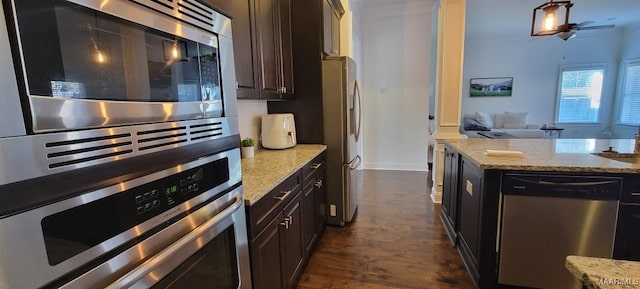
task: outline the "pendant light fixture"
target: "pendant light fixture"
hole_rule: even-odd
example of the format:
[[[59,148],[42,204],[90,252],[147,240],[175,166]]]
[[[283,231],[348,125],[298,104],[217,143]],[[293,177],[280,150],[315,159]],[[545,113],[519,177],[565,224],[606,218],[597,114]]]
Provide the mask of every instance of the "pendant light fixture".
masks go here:
[[[533,11],[533,17],[531,31],[531,36],[547,36],[556,34],[561,32],[565,32],[569,30],[569,11],[573,4],[569,1],[551,1],[538,6]]]
[[[98,16],[97,11],[94,15],[95,19],[95,27],[93,28],[96,34],[96,38],[93,42],[94,57],[94,62],[99,65],[105,65],[109,63],[110,59],[110,50],[104,46],[100,39],[100,29],[98,25]],[[90,27],[89,25],[89,29],[93,29]]]

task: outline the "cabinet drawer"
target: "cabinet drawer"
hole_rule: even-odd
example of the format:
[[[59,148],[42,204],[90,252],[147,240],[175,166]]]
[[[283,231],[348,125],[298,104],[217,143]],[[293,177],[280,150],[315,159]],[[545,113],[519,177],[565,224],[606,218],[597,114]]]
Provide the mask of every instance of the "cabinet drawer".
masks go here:
[[[640,204],[640,179],[636,174],[631,176],[625,176],[623,183],[623,188],[621,198],[621,203],[631,203]]]
[[[325,152],[323,152],[308,163],[301,169],[303,182],[305,184],[318,172],[324,170],[326,163]]]
[[[254,238],[283,208],[298,192],[301,188],[301,175],[300,171],[298,171],[281,183],[276,187],[247,209],[250,230],[249,235]]]

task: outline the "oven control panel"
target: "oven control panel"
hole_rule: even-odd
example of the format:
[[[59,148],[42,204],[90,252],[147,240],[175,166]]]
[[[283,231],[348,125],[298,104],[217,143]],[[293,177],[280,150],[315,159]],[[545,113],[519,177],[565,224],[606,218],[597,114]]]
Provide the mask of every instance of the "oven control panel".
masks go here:
[[[41,223],[48,257],[50,265],[55,265],[107,240],[158,215],[224,183],[229,180],[229,166],[227,157],[215,161],[120,192],[101,199],[72,208],[43,218]],[[197,203],[191,208],[198,208]]]
[[[136,211],[138,215],[149,213],[160,208],[165,204],[170,207],[182,201],[186,198],[197,195],[201,191],[200,189],[203,178],[202,168],[201,168],[194,171],[181,174],[180,176],[169,181],[158,183],[157,186],[146,191],[142,191],[134,195],[134,199],[136,206]]]

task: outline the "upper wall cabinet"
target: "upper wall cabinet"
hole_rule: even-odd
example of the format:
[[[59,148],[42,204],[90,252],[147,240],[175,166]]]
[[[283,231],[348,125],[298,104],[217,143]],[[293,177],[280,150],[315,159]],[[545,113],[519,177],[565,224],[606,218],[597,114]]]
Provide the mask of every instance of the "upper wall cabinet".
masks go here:
[[[324,38],[323,49],[324,54],[334,56],[339,55],[340,47],[340,18],[344,15],[345,11],[339,0],[323,0],[323,34]]]
[[[293,82],[293,69],[291,31],[291,0],[206,0],[222,12],[232,17],[232,26],[237,86],[237,95],[239,99],[283,99],[292,98],[294,93]]]
[[[256,34],[257,40],[258,55],[261,57],[259,65],[259,70],[261,81],[260,98],[265,99],[276,99],[291,98],[294,92],[293,81],[292,43],[291,36],[291,0],[255,0],[256,8],[256,17],[255,17],[257,32]]]
[[[212,5],[221,12],[226,14],[232,18],[232,30],[236,70],[237,94],[237,98],[252,98],[257,99],[260,95],[260,86],[258,70],[258,64],[259,60],[257,50],[255,34],[255,23],[251,21],[255,12],[254,0],[236,0],[232,1],[226,0],[206,0]]]

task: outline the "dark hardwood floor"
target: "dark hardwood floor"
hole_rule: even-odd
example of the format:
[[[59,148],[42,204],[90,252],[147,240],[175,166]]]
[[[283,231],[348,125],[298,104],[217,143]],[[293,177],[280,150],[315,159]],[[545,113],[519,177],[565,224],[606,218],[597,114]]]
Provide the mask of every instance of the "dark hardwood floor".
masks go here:
[[[434,205],[429,196],[431,188],[427,181],[427,172],[364,170],[364,188],[355,220],[344,227],[327,227],[298,284],[298,289],[325,288],[362,288],[379,289],[402,288],[474,288],[470,279],[456,250],[451,244],[439,219],[440,205]]]

